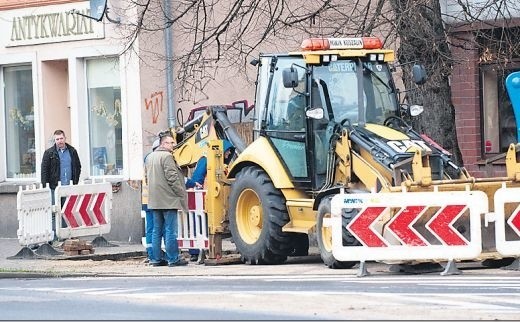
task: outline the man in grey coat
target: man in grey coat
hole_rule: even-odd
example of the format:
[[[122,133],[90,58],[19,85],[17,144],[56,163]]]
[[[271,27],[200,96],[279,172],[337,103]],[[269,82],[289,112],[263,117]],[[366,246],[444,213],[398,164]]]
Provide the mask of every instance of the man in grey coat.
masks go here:
[[[152,235],[152,258],[149,263],[153,266],[163,266],[167,265],[171,267],[185,265],[188,263],[180,256],[177,241],[177,230],[178,224],[177,213],[179,209],[187,212],[187,195],[184,183],[185,181],[183,173],[172,155],[174,140],[169,131],[160,135],[160,146],[146,158],[145,167],[145,173],[148,186],[148,208],[153,211],[153,221],[154,223]],[[162,258],[161,243],[162,238],[164,238],[165,250],[165,259]],[[164,237],[163,234],[163,225],[164,227]]]

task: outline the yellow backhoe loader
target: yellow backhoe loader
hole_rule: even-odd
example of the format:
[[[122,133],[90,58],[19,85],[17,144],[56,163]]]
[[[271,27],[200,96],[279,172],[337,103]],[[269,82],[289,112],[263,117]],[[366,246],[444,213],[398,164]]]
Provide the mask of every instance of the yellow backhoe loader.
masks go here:
[[[395,58],[394,51],[382,48],[381,40],[373,37],[360,38],[304,39],[300,50],[283,54],[263,54],[252,63],[258,67],[256,94],[254,105],[241,108],[252,108],[253,120],[247,132],[245,124],[232,124],[227,115],[228,107],[208,106],[206,110],[175,131],[177,143],[174,154],[181,166],[189,168],[204,154],[208,157],[205,209],[207,213],[210,238],[210,258],[219,254],[222,237],[231,235],[243,262],[251,264],[281,264],[290,256],[307,254],[309,246],[308,234],[315,233],[323,262],[330,268],[350,268],[359,260],[338,260],[333,254],[332,227],[324,224],[331,215],[331,200],[339,194],[376,196],[383,193],[413,199],[413,193],[483,192],[487,199],[487,209],[480,214],[479,232],[472,229],[468,207],[457,208],[460,214],[443,219],[438,209],[415,213],[414,219],[404,224],[392,224],[393,216],[404,216],[396,207],[389,207],[376,219],[364,224],[357,218],[364,208],[345,208],[341,214],[342,247],[371,247],[371,236],[361,233],[365,228],[368,233],[387,240],[381,246],[432,246],[450,244],[450,234],[462,240],[482,240],[478,259],[505,257],[496,250],[494,223],[494,195],[499,189],[520,187],[520,165],[517,160],[517,146],[512,143],[506,156],[507,176],[498,178],[474,178],[465,169],[453,163],[449,153],[430,139],[414,131],[409,124],[410,118],[422,112],[422,106],[400,104],[390,67]],[[222,142],[226,138],[237,148],[235,158],[229,166],[223,162]],[[520,237],[516,230],[520,216],[505,228],[505,241],[516,242]],[[413,78],[418,85],[426,81],[426,77],[423,66],[414,65]],[[519,202],[509,202],[504,206],[505,220],[514,217]],[[403,237],[414,237],[425,245],[415,244]],[[387,238],[389,228],[401,238]],[[346,199],[345,203],[359,201]],[[354,219],[358,225],[351,228]],[[479,233],[482,238],[471,236]]]

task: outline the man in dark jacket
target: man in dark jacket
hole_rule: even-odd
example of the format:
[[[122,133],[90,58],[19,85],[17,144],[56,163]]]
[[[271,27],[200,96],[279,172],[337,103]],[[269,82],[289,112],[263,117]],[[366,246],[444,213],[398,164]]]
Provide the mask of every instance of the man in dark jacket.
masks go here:
[[[41,181],[44,186],[48,183],[52,192],[58,185],[58,181],[61,181],[61,185],[69,185],[71,180],[73,185],[78,183],[81,171],[81,163],[76,149],[67,143],[64,131],[60,130],[56,130],[54,133],[54,138],[55,144],[44,152],[41,165]]]
[[[72,184],[78,184],[81,171],[81,163],[76,149],[70,145],[66,143],[66,137],[64,131],[60,130],[56,130],[54,133],[54,138],[55,144],[44,152],[41,165],[41,181],[44,186],[49,185],[51,192],[52,203],[55,203],[54,191],[60,181],[62,185],[69,185],[72,180]],[[55,233],[55,215],[53,212],[52,219],[52,228]],[[61,198],[61,206],[63,206],[64,200],[66,198]],[[62,219],[62,227],[64,226],[64,222]],[[56,234],[55,236],[55,242],[57,239]]]

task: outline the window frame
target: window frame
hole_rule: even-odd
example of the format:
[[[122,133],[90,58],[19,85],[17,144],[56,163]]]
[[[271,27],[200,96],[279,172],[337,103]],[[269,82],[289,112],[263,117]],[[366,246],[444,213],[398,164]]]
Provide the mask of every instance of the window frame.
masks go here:
[[[124,176],[125,171],[125,167],[129,167],[125,158],[124,143],[124,130],[126,119],[125,115],[126,111],[124,107],[123,91],[124,81],[121,72],[121,68],[122,60],[120,56],[112,55],[113,56],[95,57],[84,58],[84,67],[85,87],[84,87],[86,103],[86,115],[88,119],[86,131],[88,138],[88,162],[84,167],[88,169],[89,177],[98,177],[119,178]],[[105,169],[105,174],[96,173],[94,170],[95,160],[94,156],[98,151],[94,152],[93,148],[98,147],[93,142],[91,135],[92,121],[92,110],[90,92],[94,87],[91,88],[89,84],[89,61],[94,61],[105,60],[108,59],[113,59],[117,60],[118,66],[117,77],[119,80],[119,112],[120,134],[117,133],[117,129],[114,125],[114,147],[115,153],[114,166],[114,170],[119,169],[107,174]],[[117,168],[118,153],[119,152],[121,160],[121,168]],[[117,149],[118,143],[120,146],[120,151],[118,152]],[[106,153],[105,157],[108,161],[108,156]]]
[[[504,117],[500,112],[500,102],[510,101],[505,86],[505,75],[520,70],[520,61],[517,60],[506,66],[501,66],[497,64],[481,64],[479,67],[479,78],[480,86],[479,90],[480,98],[480,136],[481,140],[480,144],[481,150],[481,159],[487,159],[499,155],[507,151],[507,146],[501,147],[501,141],[503,138],[503,133]],[[494,113],[496,116],[496,122],[497,126],[493,126],[493,124],[485,124],[489,114],[487,111],[487,104],[496,106],[498,110]],[[495,81],[493,84],[493,90],[487,95],[485,73],[494,72]],[[486,151],[486,142],[491,138],[496,137],[498,144],[498,150],[492,150],[489,152]],[[489,95],[493,96],[493,102],[491,103],[486,102]],[[492,130],[492,135],[486,135]],[[511,114],[514,120],[514,114],[512,111]],[[519,141],[517,140],[510,143],[516,143]],[[491,120],[494,116],[490,116]],[[500,84],[500,79],[502,80]]]
[[[39,149],[38,133],[39,129],[38,122],[38,98],[37,83],[34,59],[26,59],[28,60],[14,61],[8,61],[0,65],[0,79],[2,87],[2,90],[0,94],[1,106],[1,112],[0,121],[2,125],[4,137],[0,150],[4,156],[0,169],[1,170],[0,179],[7,181],[30,181],[39,180],[40,166],[39,160],[41,156]],[[34,170],[31,176],[18,176],[8,177],[8,162],[7,155],[8,151],[7,136],[7,124],[9,117],[5,114],[9,113],[9,106],[6,106],[6,100],[5,89],[6,85],[5,74],[5,68],[25,66],[30,68],[31,75],[32,103],[32,126],[33,135],[32,139],[34,146]],[[20,160],[20,168],[21,166],[21,162],[24,160]],[[33,58],[32,56],[25,58]],[[23,59],[25,57],[18,57]]]

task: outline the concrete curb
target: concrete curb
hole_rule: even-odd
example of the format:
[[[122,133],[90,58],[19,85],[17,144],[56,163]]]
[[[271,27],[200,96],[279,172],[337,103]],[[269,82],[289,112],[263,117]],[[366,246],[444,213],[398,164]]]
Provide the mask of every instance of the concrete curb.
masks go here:
[[[28,279],[51,278],[75,277],[87,277],[100,276],[100,274],[80,273],[58,272],[48,272],[26,271],[4,271],[0,273],[0,279]]]
[[[136,257],[146,257],[147,255],[146,251],[131,251],[127,252],[107,254],[91,254],[87,255],[65,256],[62,255],[54,257],[47,257],[44,259],[53,260],[91,260],[95,261],[110,260],[119,260],[127,258]]]

